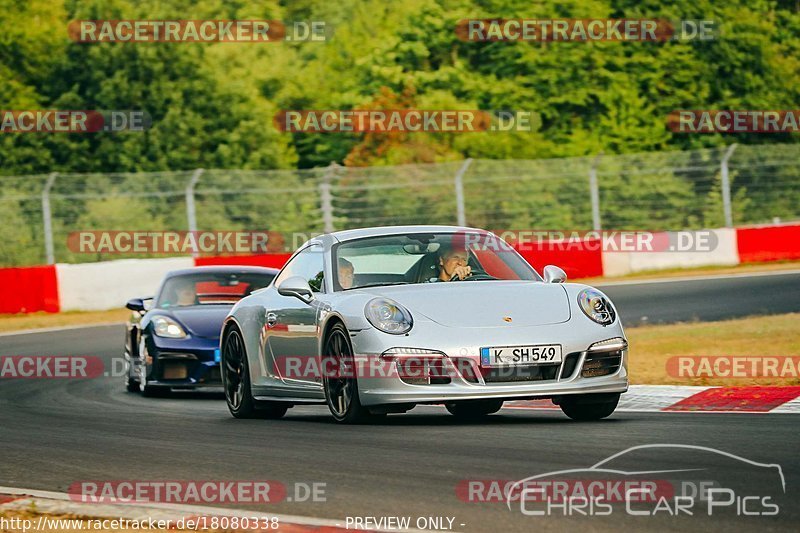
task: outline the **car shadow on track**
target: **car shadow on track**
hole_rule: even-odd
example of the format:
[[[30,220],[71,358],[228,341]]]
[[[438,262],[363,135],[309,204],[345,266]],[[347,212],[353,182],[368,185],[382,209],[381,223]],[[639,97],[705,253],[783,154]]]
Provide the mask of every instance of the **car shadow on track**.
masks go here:
[[[204,391],[188,390],[184,391],[178,390],[174,390],[169,395],[162,398],[153,398],[152,400],[200,400],[209,400],[218,401],[222,400],[224,403],[225,397],[224,392],[220,391]]]
[[[397,414],[371,420],[361,425],[366,426],[406,427],[423,426],[450,426],[454,427],[465,426],[502,426],[556,424],[578,424],[582,425],[622,423],[620,419],[609,418],[604,420],[588,422],[577,422],[557,413],[525,413],[523,417],[518,414],[502,413],[491,415],[476,421],[470,421],[460,420],[445,412],[441,413],[410,413],[404,414]],[[301,413],[293,414],[291,408],[285,417],[277,423],[288,423],[292,422],[307,423],[338,424],[330,415],[323,411],[318,414]],[[554,414],[558,416],[546,416],[546,415]]]

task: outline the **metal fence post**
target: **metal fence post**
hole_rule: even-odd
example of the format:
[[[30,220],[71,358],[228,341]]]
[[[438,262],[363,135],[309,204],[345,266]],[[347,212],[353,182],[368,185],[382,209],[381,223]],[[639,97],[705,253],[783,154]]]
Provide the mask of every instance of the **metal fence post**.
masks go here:
[[[600,232],[601,228],[600,205],[599,200],[599,188],[597,176],[597,166],[603,154],[602,150],[594,159],[591,164],[589,176],[592,217],[593,230]]]
[[[721,163],[721,187],[724,221],[725,227],[733,227],[730,188],[728,161],[737,147],[736,143],[729,146],[722,158]]]
[[[42,201],[43,227],[45,248],[46,260],[47,264],[55,264],[54,246],[52,226],[52,219],[50,201],[50,191],[59,173],[54,172],[49,175],[42,192]]]
[[[457,225],[462,226],[466,226],[465,202],[464,197],[463,177],[473,160],[472,158],[467,158],[457,172],[454,181],[456,199],[457,215]]]
[[[194,236],[197,231],[197,226],[195,200],[195,186],[205,170],[201,168],[199,168],[194,171],[188,184],[185,190],[185,195],[188,229]],[[192,255],[196,257],[198,255],[196,249]]]
[[[323,224],[323,232],[328,233],[335,231],[334,225],[333,214],[332,195],[331,191],[332,187],[331,182],[334,175],[337,171],[339,166],[335,161],[330,164],[319,185],[320,202],[320,206],[322,214]]]

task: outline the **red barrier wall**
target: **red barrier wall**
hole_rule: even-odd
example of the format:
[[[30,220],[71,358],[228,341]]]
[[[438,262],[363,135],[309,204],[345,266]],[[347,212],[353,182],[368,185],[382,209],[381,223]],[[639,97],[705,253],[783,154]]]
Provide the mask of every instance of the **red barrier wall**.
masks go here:
[[[763,262],[783,260],[800,259],[800,225],[788,225],[784,226],[774,226],[770,227],[737,229],[737,243],[740,262],[744,263],[751,262]]]
[[[602,263],[602,256],[599,244],[595,246],[587,246],[597,250],[548,250],[548,245],[536,250],[518,250],[523,257],[541,274],[544,266],[551,264],[561,267],[566,273],[569,279],[603,276]],[[268,267],[281,268],[290,257],[290,253],[284,254],[266,254],[243,256],[209,257],[199,257],[195,259],[195,266],[220,265],[232,264],[239,265],[264,266]]]
[[[549,246],[545,244],[534,246],[532,250],[526,250],[524,246],[517,248],[520,253],[541,275],[544,267],[551,264],[563,268],[569,280],[581,278],[598,277],[603,275],[602,254],[600,242],[586,241],[585,249],[559,250],[557,246]]]
[[[44,266],[13,268],[0,268],[0,313],[30,313],[39,311],[58,312],[60,308],[59,303],[58,286],[55,265]]]
[[[291,253],[283,254],[270,254],[248,255],[233,256],[213,257],[201,257],[195,258],[195,266],[222,265],[242,265],[281,268],[291,256]]]

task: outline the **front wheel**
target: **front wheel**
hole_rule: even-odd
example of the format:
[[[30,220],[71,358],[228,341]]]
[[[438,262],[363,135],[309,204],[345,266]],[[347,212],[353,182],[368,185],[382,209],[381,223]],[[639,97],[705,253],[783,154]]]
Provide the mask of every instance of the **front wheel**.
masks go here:
[[[125,382],[125,386],[127,391],[133,393],[140,393],[140,385],[138,380],[131,376],[132,369],[133,365],[132,361],[126,353],[126,365]]]
[[[615,394],[602,401],[594,402],[587,402],[579,396],[573,399],[566,399],[561,401],[560,407],[565,414],[570,418],[577,421],[593,421],[602,419],[611,415],[615,410],[618,404],[620,396],[619,394]]]
[[[457,418],[463,420],[478,420],[484,417],[497,412],[503,407],[503,400],[466,400],[462,401],[445,403],[446,409]]]
[[[133,380],[128,376],[125,381],[127,391],[132,393],[136,393],[140,392],[140,385],[138,381],[134,380]]]
[[[221,373],[226,402],[230,412],[235,418],[259,418],[276,419],[285,416],[288,406],[277,402],[256,402],[252,395],[247,358],[242,335],[236,327],[231,327],[228,331],[224,340],[221,356]]]
[[[170,396],[172,390],[168,387],[159,387],[148,385],[147,380],[149,372],[149,368],[147,363],[148,353],[146,342],[144,335],[140,335],[138,354],[139,359],[139,363],[134,370],[138,378],[130,377],[130,370],[128,373],[129,376],[127,384],[129,390],[133,391],[138,390],[144,397],[157,398],[162,398]],[[132,360],[129,364],[133,365]]]
[[[332,415],[337,422],[349,424],[366,422],[374,417],[360,402],[353,355],[346,329],[343,324],[338,323],[333,326],[326,339],[324,346],[322,368],[326,369],[323,376],[323,383],[326,401]]]

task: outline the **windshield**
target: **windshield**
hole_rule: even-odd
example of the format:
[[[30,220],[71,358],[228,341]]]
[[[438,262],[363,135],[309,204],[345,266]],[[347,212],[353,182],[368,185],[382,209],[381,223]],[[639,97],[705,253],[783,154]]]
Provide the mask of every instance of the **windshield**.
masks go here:
[[[370,286],[461,281],[542,280],[533,268],[509,245],[491,233],[460,233],[419,233],[371,237],[344,242],[334,249],[334,264],[335,290],[346,290]]]
[[[155,306],[159,308],[168,308],[204,305],[231,305],[256,290],[268,286],[275,276],[271,274],[242,273],[208,272],[181,275],[168,278],[161,289]]]

